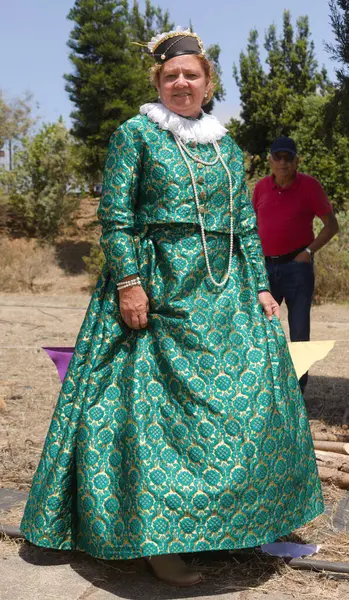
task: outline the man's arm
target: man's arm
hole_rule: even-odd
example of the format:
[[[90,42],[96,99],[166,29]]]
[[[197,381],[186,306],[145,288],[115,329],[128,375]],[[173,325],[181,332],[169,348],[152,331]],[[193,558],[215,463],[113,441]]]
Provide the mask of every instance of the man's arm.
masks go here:
[[[314,240],[309,246],[309,247],[314,253],[326,245],[339,230],[339,226],[336,217],[332,211],[320,217],[324,225],[318,235]]]
[[[314,253],[318,251],[328,243],[339,230],[338,222],[332,210],[331,212],[319,217],[322,221],[324,225],[318,235],[314,240],[309,246],[309,249]],[[305,251],[300,252],[295,259],[295,261],[300,262],[311,262],[311,257],[309,253]]]

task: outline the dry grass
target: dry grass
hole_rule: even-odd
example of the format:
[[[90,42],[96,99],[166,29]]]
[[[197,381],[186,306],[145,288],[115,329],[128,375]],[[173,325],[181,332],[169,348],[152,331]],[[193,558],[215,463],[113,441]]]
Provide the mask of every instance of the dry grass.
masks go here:
[[[100,228],[96,219],[96,211],[98,203],[95,199],[85,198],[73,216],[72,222],[57,239],[55,245],[43,244],[38,240],[24,237],[14,239],[9,237],[4,218],[4,205],[0,195],[0,288],[2,293],[25,293],[30,292],[41,293],[52,292],[61,293],[62,288],[65,292],[77,293],[86,292],[89,286],[88,276],[81,256],[89,255],[91,244],[97,242],[100,234]]]
[[[21,490],[28,490],[41,454],[43,441],[54,405],[59,387],[58,379],[53,371],[52,378],[41,377],[42,388],[33,393],[33,388],[31,378],[25,380],[26,385],[18,385],[16,394],[12,386],[6,386],[7,409],[1,411],[0,430],[0,479],[2,487],[15,488]]]
[[[24,540],[20,539],[10,538],[6,535],[1,535],[0,540],[0,556],[2,559],[6,558],[10,556],[18,555],[21,549],[25,543]]]
[[[0,285],[2,292],[12,292],[29,291],[33,292],[35,289],[35,283],[38,278],[42,278],[45,273],[55,265],[55,256],[54,249],[48,246],[42,247],[32,240],[20,239],[9,240],[11,239],[4,237],[0,240]]]
[[[2,293],[59,293],[62,289],[69,290],[73,293],[82,293],[88,289],[88,277],[86,273],[72,275],[59,266],[55,246],[39,244],[37,240],[24,238],[13,239],[3,236],[0,240],[0,288]]]

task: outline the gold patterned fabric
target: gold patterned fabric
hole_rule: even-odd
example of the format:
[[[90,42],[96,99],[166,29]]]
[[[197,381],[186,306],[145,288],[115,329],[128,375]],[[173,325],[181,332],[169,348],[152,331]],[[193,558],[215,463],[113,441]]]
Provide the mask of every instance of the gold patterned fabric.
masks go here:
[[[251,547],[277,539],[319,515],[323,510],[321,491],[305,407],[282,329],[277,319],[268,322],[258,301],[258,290],[269,287],[252,209],[244,181],[241,151],[227,135],[219,143],[233,176],[237,243],[234,254],[231,279],[223,289],[215,287],[208,278],[189,176],[170,132],[161,130],[142,115],[125,123],[113,136],[107,159],[104,192],[99,211],[103,228],[102,243],[107,259],[77,340],[75,352],[63,384],[37,472],[34,477],[21,528],[27,539],[40,546],[63,549],[77,548],[99,558],[120,559],[168,553]],[[208,251],[214,275],[221,280],[226,272],[229,247],[228,187],[223,167],[201,167],[193,161],[204,210]],[[116,282],[126,275],[138,272],[150,302],[149,325],[144,331],[129,330],[119,312]],[[192,150],[208,161],[214,158],[211,145],[200,144]]]

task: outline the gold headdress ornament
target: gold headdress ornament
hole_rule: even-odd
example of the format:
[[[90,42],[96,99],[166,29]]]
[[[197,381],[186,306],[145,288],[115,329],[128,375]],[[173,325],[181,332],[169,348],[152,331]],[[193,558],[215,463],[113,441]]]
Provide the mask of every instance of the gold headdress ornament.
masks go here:
[[[189,29],[183,29],[180,27],[175,28],[177,29],[167,32],[165,32],[154,37],[151,40],[147,45],[148,50],[155,60],[157,62],[161,64],[167,60],[174,57],[189,54],[204,55],[205,53],[203,42],[196,33],[194,33]]]

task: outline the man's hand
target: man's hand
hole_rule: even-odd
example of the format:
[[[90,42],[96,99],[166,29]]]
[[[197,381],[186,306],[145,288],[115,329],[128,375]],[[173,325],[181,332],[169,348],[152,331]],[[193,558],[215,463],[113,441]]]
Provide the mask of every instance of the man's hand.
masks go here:
[[[259,301],[263,308],[265,314],[269,320],[272,320],[272,316],[275,315],[279,320],[280,316],[280,309],[279,305],[273,297],[269,291],[259,292],[258,297]]]
[[[312,258],[310,254],[304,250],[305,251],[300,252],[294,259],[295,262],[307,263],[311,263],[312,262]]]
[[[148,321],[149,303],[148,298],[141,286],[134,286],[119,290],[119,304],[121,315],[125,323],[131,328],[137,330],[147,327]]]

